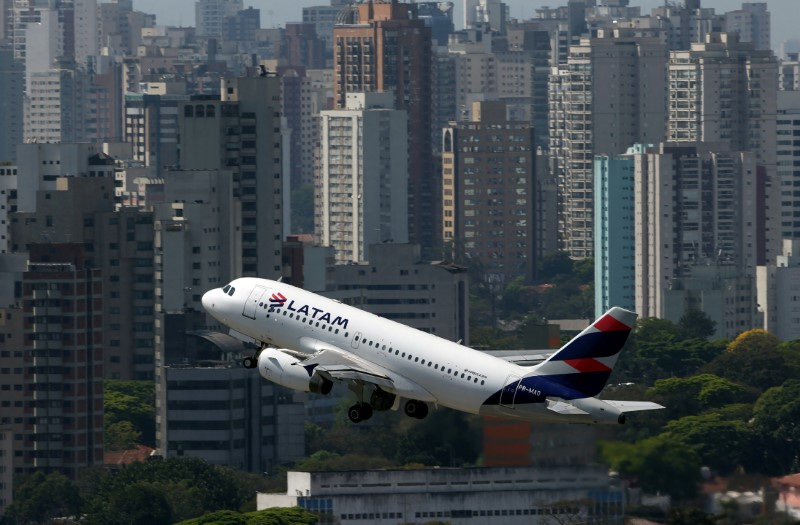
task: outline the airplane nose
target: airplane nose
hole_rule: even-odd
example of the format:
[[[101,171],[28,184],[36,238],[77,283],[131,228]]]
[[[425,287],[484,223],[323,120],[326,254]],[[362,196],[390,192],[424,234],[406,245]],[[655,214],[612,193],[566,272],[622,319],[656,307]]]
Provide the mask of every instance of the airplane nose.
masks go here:
[[[201,302],[203,307],[207,312],[211,313],[214,306],[213,297],[215,290],[212,289],[206,292],[202,297]]]

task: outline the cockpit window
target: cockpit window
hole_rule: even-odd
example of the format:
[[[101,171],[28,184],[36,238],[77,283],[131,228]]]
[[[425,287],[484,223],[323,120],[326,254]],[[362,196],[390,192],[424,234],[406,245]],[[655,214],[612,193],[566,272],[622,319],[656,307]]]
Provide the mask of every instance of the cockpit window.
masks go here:
[[[231,287],[228,293],[229,296],[233,296],[235,292],[235,287]]]
[[[226,293],[228,292],[231,287],[230,285],[225,285],[227,286],[223,287],[223,292]]]

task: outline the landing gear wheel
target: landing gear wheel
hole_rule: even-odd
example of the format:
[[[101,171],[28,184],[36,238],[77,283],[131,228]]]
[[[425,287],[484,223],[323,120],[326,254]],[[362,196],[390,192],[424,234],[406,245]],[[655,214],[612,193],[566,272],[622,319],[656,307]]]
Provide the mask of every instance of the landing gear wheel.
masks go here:
[[[427,415],[429,410],[427,404],[423,402],[416,400],[409,400],[405,405],[404,410],[405,414],[410,417],[418,419],[424,419]]]
[[[348,417],[353,423],[357,423],[369,419],[372,415],[373,411],[371,406],[368,404],[357,403],[348,409]]]
[[[257,367],[257,360],[256,358],[252,356],[248,356],[243,359],[242,362],[243,367],[247,369],[252,369]]]

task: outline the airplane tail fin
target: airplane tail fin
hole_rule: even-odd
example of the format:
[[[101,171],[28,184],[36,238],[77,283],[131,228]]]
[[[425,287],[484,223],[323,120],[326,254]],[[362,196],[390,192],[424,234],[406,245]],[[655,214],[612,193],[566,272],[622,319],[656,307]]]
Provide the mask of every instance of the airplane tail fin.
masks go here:
[[[604,387],[612,371],[621,350],[635,324],[637,314],[619,307],[613,307],[541,364],[531,367],[529,375],[540,376],[556,387],[560,398],[571,399],[596,396]]]

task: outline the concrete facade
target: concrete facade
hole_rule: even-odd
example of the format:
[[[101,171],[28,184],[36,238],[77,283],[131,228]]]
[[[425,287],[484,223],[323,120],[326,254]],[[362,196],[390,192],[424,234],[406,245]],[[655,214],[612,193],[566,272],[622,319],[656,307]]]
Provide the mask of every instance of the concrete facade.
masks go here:
[[[575,258],[592,257],[594,252],[593,202],[593,165],[595,154],[617,155],[625,152],[629,146],[638,143],[656,143],[663,140],[666,118],[666,101],[667,86],[664,71],[667,60],[667,46],[659,39],[630,36],[625,30],[600,30],[597,38],[582,38],[579,45],[571,46],[566,65],[553,68],[550,79],[550,149],[552,172],[559,184],[561,248]]]
[[[442,229],[446,253],[457,261],[474,261],[482,267],[488,278],[498,283],[506,283],[517,277],[533,280],[537,257],[541,255],[537,253],[536,196],[536,153],[533,129],[528,122],[509,120],[506,116],[506,105],[503,101],[473,103],[472,119],[452,123],[443,130],[442,161]]]
[[[752,327],[754,310],[754,278],[759,243],[763,241],[764,210],[761,201],[764,191],[763,173],[760,177],[751,153],[716,151],[706,146],[663,144],[634,155],[634,168],[635,310],[642,317],[657,317],[677,321],[689,309],[700,309],[717,323],[717,336],[732,337]]]
[[[177,166],[178,162],[178,107],[180,102],[188,100],[183,83],[177,84],[160,83],[156,86],[149,82],[144,93],[128,93],[125,97],[125,138],[133,147],[133,159],[151,168],[151,176],[163,177],[167,168]]]
[[[461,340],[465,345],[469,345],[468,292],[468,280],[466,268],[442,262],[431,262],[421,259],[419,246],[408,244],[393,244],[389,243],[370,246],[368,261],[361,264],[335,266],[332,282],[336,285],[322,295],[333,298],[383,317],[453,341]]]
[[[779,209],[780,217],[779,230],[782,238],[800,238],[800,194],[797,189],[800,185],[800,141],[796,138],[800,136],[800,91],[777,91],[777,121],[776,125],[777,145],[776,157],[777,167],[777,183],[780,188],[780,202]]]
[[[606,467],[589,467],[535,468],[492,468],[393,470],[338,472],[289,472],[287,494],[257,494],[257,506],[259,510],[273,507],[298,506],[319,514],[323,520],[344,524],[367,523],[393,524],[444,521],[456,525],[477,523],[488,524],[535,524],[580,522],[622,524],[625,504],[621,489],[611,487]]]
[[[778,256],[774,263],[756,267],[757,311],[763,315],[763,321],[762,328],[770,332],[782,340],[787,341],[800,339],[800,240],[794,239],[784,239],[782,255]]]
[[[342,21],[334,27],[334,68],[335,72],[334,107],[341,109],[347,106],[347,93],[378,92],[394,92],[394,109],[408,111],[408,240],[421,245],[426,252],[432,248],[439,236],[438,229],[436,198],[439,184],[430,142],[432,115],[432,59],[431,30],[421,19],[417,18],[414,4],[381,1],[355,4],[352,21]]]
[[[366,260],[369,246],[387,241],[401,243],[408,242],[408,204],[407,193],[409,176],[406,111],[392,109],[394,96],[390,93],[347,94],[347,109],[321,112],[321,171],[315,194],[315,231],[322,246],[334,246],[336,264],[358,263]]]
[[[202,458],[213,464],[256,473],[270,473],[279,466],[292,463],[304,456],[304,414],[302,404],[291,402],[291,396],[282,388],[267,381],[236,363],[232,364],[218,363],[197,363],[190,365],[174,365],[163,367],[157,387],[157,449],[163,457],[188,456]]]
[[[776,127],[778,67],[776,58],[771,50],[756,50],[751,43],[740,42],[735,33],[710,33],[704,42],[692,43],[691,50],[671,51],[668,66],[669,90],[669,112],[667,126],[667,142],[702,142],[723,144],[731,151],[752,151],[756,164],[765,167],[767,183],[764,206],[768,209],[766,228],[766,252],[759,253],[759,264],[780,253],[780,184],[776,177]]]
[[[185,170],[211,170],[230,171],[237,182],[237,201],[241,203],[242,276],[277,277],[281,270],[281,244],[285,235],[284,226],[289,204],[288,178],[284,172],[284,138],[281,131],[281,95],[280,78],[275,76],[222,79],[221,84],[221,99],[211,96],[197,96],[179,105],[180,151],[180,169]]]

